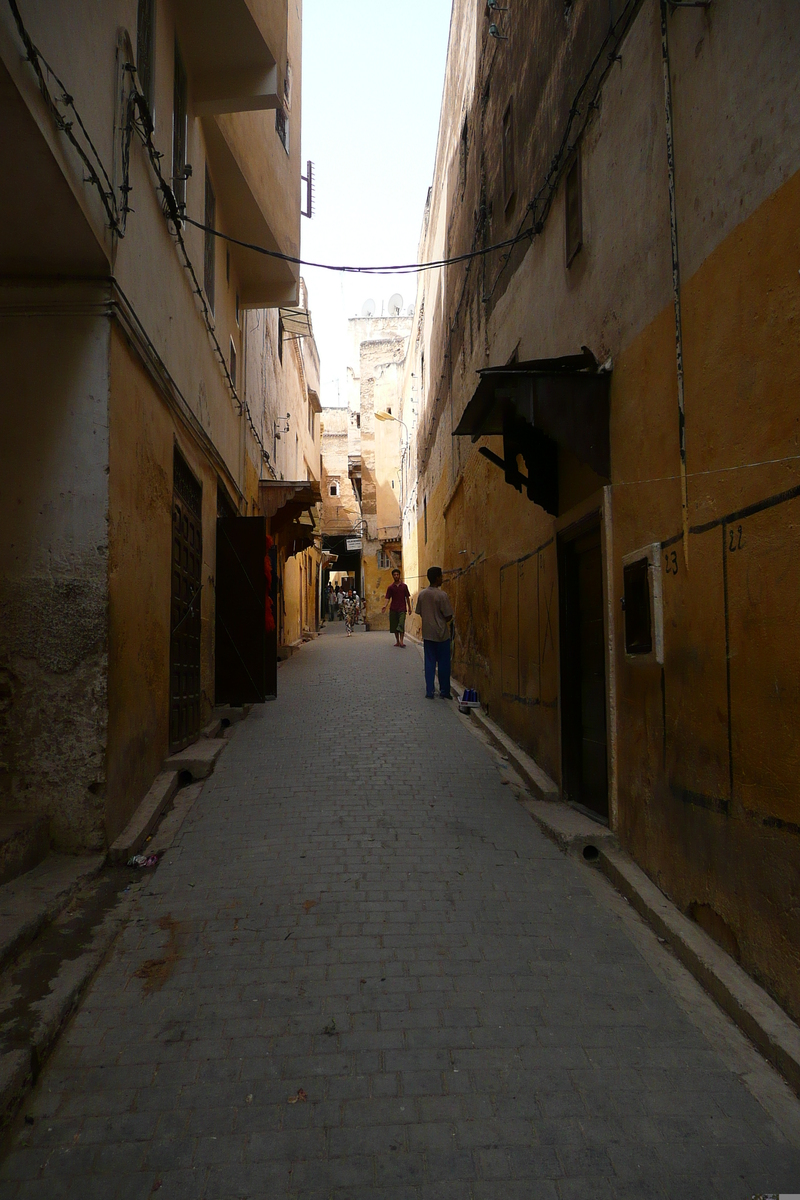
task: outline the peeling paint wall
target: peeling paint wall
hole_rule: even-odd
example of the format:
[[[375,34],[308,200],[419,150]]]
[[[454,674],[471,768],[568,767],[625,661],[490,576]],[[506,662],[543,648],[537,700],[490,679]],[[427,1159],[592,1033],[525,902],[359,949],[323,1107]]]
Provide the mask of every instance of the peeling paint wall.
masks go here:
[[[419,577],[434,560],[443,566],[456,610],[456,675],[479,690],[492,715],[560,781],[564,759],[558,542],[588,513],[597,512],[602,530],[606,704],[611,820],[623,844],[676,903],[721,942],[795,1016],[800,1015],[797,736],[800,708],[796,576],[800,435],[795,399],[800,379],[796,214],[800,195],[800,80],[797,73],[800,12],[796,6],[735,3],[669,13],[682,290],[689,518],[688,573],[682,552],[676,368],[659,5],[640,5],[579,142],[584,245],[567,267],[564,180],[556,190],[539,236],[512,251],[421,277],[402,409],[416,419],[414,488],[403,531],[406,567]],[[608,11],[587,2],[561,6],[525,0],[502,15],[508,42],[494,43],[475,22],[475,5],[455,3],[436,170],[422,228],[421,259],[504,240],[516,232],[557,148],[577,86],[608,30]],[[561,457],[560,515],[555,519],[514,491],[468,440],[451,436],[484,366],[577,352],[583,344],[612,361],[610,482]],[[662,542],[665,666],[631,661],[624,653],[622,555]],[[504,191],[501,126],[509,102],[514,110],[517,193],[510,201]],[[478,443],[499,452],[499,438]]]
[[[86,285],[54,287],[3,287],[0,293],[0,357],[4,363],[0,405],[0,783],[1,808],[47,815],[55,843],[64,849],[99,848],[103,845],[107,699],[106,582],[108,546],[108,321],[92,311],[104,295]]]

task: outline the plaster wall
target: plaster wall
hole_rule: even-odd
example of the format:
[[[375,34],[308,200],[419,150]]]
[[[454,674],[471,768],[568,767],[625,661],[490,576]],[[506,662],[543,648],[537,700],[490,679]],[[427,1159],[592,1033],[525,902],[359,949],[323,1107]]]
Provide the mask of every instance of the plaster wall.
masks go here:
[[[358,498],[348,474],[349,442],[348,438],[349,410],[344,408],[324,408],[321,414],[322,438],[322,530],[325,535],[341,535],[353,530],[360,517]],[[330,490],[334,483],[338,488],[338,494],[331,497]]]
[[[4,365],[0,409],[0,806],[48,816],[52,839],[63,850],[102,847],[104,834],[105,759],[107,739],[107,607],[106,584],[108,548],[108,320],[102,315],[106,292],[89,286],[63,284],[52,287],[3,287],[0,291],[0,352]]]
[[[125,335],[115,325],[111,339],[111,390],[109,440],[109,722],[106,809],[106,830],[109,843],[120,833],[169,753],[170,620],[172,576],[173,457],[176,446],[202,487],[201,661],[202,719],[210,718],[214,691],[214,584],[216,553],[217,474],[202,448],[173,416]]]
[[[683,305],[689,517],[688,572],[682,552],[674,326],[658,5],[644,3],[630,29],[582,139],[583,249],[566,268],[563,185],[555,194],[542,234],[504,262],[490,254],[482,271],[460,267],[421,280],[402,411],[414,411],[412,374],[424,380],[412,457],[418,470],[404,528],[406,571],[419,576],[438,559],[457,608],[456,674],[479,690],[491,713],[558,781],[561,772],[557,533],[593,507],[604,517],[608,722],[612,820],[622,841],[664,890],[736,956],[796,1017],[800,1012],[797,910],[797,719],[794,557],[798,430],[793,399],[798,384],[796,239],[798,82],[796,62],[800,14],[795,6],[732,4],[670,14]],[[603,35],[588,4],[570,6],[570,23],[558,30],[554,9],[532,0],[506,13],[510,41],[498,49],[478,30],[476,89],[459,91],[460,59],[451,53],[434,183],[419,253],[429,259],[446,225],[451,253],[467,250],[476,236],[495,242],[517,231],[527,194],[504,206],[498,129],[509,96],[515,102],[517,178],[538,183],[551,157],[585,59]],[[610,487],[575,470],[563,471],[562,512],[557,522],[513,491],[467,440],[450,436],[484,366],[577,351],[582,344],[612,362]],[[654,541],[661,542],[665,589],[665,661],[663,669],[630,662],[624,656],[621,556]],[[457,137],[465,107],[483,140],[471,147],[462,191]],[[457,3],[452,22],[470,30],[474,6]],[[480,443],[499,452],[499,438]]]
[[[263,432],[288,387],[296,437],[291,475],[316,478],[319,472],[319,430],[308,427],[309,398],[298,347],[289,348],[289,375],[267,396],[268,374],[248,372],[247,304],[297,299],[297,270],[231,254],[219,238],[213,244],[215,287],[205,286],[203,232],[186,224],[183,231],[194,282],[163,214],[156,176],[138,136],[130,142],[131,207],[124,236],[111,238],[97,192],[84,178],[84,168],[47,111],[7,6],[0,14],[0,105],[14,126],[0,135],[0,166],[11,191],[21,184],[27,207],[6,207],[0,260],[30,277],[66,272],[73,282],[1,289],[0,320],[5,373],[0,448],[4,470],[2,557],[2,706],[5,710],[0,803],[30,806],[49,813],[54,840],[61,849],[97,848],[118,832],[157,772],[167,744],[172,450],[176,443],[203,486],[202,684],[207,706],[213,693],[213,586],[217,484],[240,513],[257,511],[259,477],[277,473],[253,437],[244,405]],[[207,168],[217,196],[216,227],[242,234],[244,216],[258,227],[258,240],[291,253],[299,245],[300,0],[252,0],[258,19],[275,45],[282,70],[288,53],[293,75],[290,153],[279,143],[274,112],[199,118],[194,106],[194,80],[189,69],[186,159],[194,168],[186,188],[187,214],[203,221]],[[117,126],[118,37],[126,29],[135,54],[136,0],[81,6],[33,1],[20,7],[34,41],[65,82],[121,204],[121,137]],[[164,176],[172,181],[175,4],[162,0],[156,5],[154,138]],[[94,293],[79,277],[102,275],[102,289]],[[38,257],[12,251],[36,244]],[[278,315],[268,318],[274,336]]]

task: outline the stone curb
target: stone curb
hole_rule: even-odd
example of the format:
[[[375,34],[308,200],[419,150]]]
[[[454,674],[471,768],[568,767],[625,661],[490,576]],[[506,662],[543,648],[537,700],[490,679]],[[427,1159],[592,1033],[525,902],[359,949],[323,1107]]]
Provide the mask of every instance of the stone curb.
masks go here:
[[[155,826],[164,810],[178,788],[179,772],[177,768],[160,773],[136,810],[128,824],[109,849],[108,862],[114,864],[124,864],[131,857],[139,853],[147,837]]]
[[[558,787],[534,760],[526,753],[494,722],[479,708],[470,709],[471,717],[488,737],[495,747],[505,753],[510,761],[523,778],[538,800],[557,803],[560,799]],[[451,687],[457,692],[462,693],[465,686],[451,676]]]
[[[664,940],[668,942],[680,960],[761,1052],[780,1072],[795,1091],[800,1095],[800,1029],[774,1000],[728,955],[698,926],[677,909],[638,866],[619,848],[608,842],[599,846],[598,864],[617,889]]]
[[[221,738],[201,738],[182,750],[168,757],[164,762],[163,766],[165,772],[174,771],[180,773],[188,772],[194,781],[208,777],[213,771],[217,759],[227,743]]]
[[[800,1096],[800,1029],[777,1003],[701,928],[682,913],[620,847],[612,831],[559,801],[557,787],[529,756],[479,709],[472,709],[470,715],[496,748],[501,749],[538,798],[522,804],[544,832],[566,853],[571,853],[600,868],[613,885],[671,948],[687,969]],[[458,680],[451,680],[455,688],[463,690]]]
[[[107,859],[104,854],[75,858],[65,855],[51,855],[35,868],[0,888],[0,970],[32,942],[43,928],[57,917],[78,889],[99,873]]]
[[[74,960],[63,963],[58,976],[54,979],[51,992],[40,1005],[40,1015],[29,1046],[3,1054],[0,1058],[0,1127],[7,1125],[34,1083],[45,1060],[64,1025],[77,1007],[80,1000],[112,946],[126,919],[124,914],[117,912],[99,928],[91,948]]]

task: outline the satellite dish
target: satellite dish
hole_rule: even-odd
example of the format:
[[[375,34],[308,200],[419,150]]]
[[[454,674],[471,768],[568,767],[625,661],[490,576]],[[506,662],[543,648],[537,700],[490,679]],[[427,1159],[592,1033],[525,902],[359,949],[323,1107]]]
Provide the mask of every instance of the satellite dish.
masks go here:
[[[414,315],[415,309],[415,305],[410,303],[407,310],[407,314],[410,318]]]
[[[389,309],[389,314],[392,316],[399,316],[402,310],[403,304],[403,298],[399,293],[395,293],[390,297],[388,305]]]
[[[374,300],[370,298],[366,300],[362,306],[361,312],[361,316],[365,318],[373,317],[376,309],[376,305]]]

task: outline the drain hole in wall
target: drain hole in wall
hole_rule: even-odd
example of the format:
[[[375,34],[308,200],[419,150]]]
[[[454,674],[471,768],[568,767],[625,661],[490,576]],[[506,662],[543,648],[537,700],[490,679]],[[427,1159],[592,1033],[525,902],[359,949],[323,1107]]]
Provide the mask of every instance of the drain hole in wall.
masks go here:
[[[179,772],[178,783],[179,787],[185,787],[193,782],[193,776],[191,770],[185,769]]]
[[[584,846],[582,851],[584,859],[588,862],[596,862],[599,857],[599,852],[596,846],[588,844]]]

